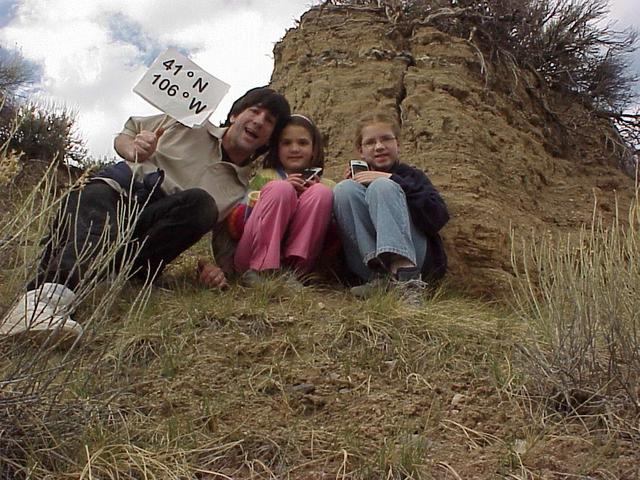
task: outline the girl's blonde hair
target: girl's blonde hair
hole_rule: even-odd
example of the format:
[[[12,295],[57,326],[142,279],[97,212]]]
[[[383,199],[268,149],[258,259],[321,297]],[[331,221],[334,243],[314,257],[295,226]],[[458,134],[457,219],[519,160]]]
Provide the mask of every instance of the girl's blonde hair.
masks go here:
[[[355,143],[356,149],[361,148],[362,138],[362,130],[367,126],[377,123],[383,123],[390,126],[395,137],[399,139],[401,130],[400,126],[395,117],[386,113],[378,112],[373,112],[361,117],[356,126]]]

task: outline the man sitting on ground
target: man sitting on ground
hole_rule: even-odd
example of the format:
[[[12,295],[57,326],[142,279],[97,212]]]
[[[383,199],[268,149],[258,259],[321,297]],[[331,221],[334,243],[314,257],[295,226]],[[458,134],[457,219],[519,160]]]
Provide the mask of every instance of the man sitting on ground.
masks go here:
[[[160,274],[164,267],[215,227],[243,197],[247,188],[253,160],[266,149],[272,134],[278,131],[290,115],[290,106],[282,95],[269,88],[256,88],[249,91],[232,105],[224,127],[220,128],[209,123],[200,128],[190,128],[165,115],[130,118],[115,140],[115,150],[125,161],[112,165],[95,176],[83,189],[70,192],[54,226],[55,233],[45,247],[36,277],[28,284],[26,293],[8,313],[0,325],[0,334],[11,335],[30,330],[81,335],[83,328],[69,317],[77,288],[92,272],[91,265],[105,247],[115,242],[127,222],[133,223],[132,242],[122,248],[110,263],[109,271],[117,271],[122,263],[132,262],[134,274],[146,279]],[[212,265],[201,266],[200,280],[206,285],[217,287],[227,286],[222,270]]]

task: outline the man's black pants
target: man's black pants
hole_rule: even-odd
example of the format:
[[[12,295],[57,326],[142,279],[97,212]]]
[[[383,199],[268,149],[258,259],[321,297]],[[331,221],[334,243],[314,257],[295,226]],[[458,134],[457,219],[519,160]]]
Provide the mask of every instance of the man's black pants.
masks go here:
[[[136,214],[130,199],[117,192],[104,182],[94,181],[80,190],[69,193],[48,237],[41,259],[37,276],[27,287],[33,289],[45,282],[61,283],[74,290],[85,275],[96,274],[95,260],[105,258],[109,263],[104,270],[110,272],[120,270],[124,262],[133,261],[133,270],[136,276],[143,277],[161,272],[164,267],[213,228],[217,222],[218,210],[214,200],[207,192],[198,188],[190,189],[164,197],[146,205]],[[121,240],[127,224],[133,227],[133,235],[127,243]],[[115,254],[105,255],[105,249],[119,241],[123,243]]]

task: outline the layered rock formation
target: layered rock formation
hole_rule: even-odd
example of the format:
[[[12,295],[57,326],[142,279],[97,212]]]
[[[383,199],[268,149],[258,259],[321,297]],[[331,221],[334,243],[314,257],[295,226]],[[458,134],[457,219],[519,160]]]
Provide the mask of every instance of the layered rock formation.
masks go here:
[[[511,271],[511,229],[520,234],[574,231],[591,220],[597,198],[596,211],[610,217],[614,212],[617,197],[623,214],[633,194],[633,181],[616,167],[616,151],[610,147],[615,134],[604,122],[592,118],[574,101],[548,91],[542,99],[535,74],[518,70],[500,70],[472,44],[424,25],[414,30],[410,36],[399,32],[382,12],[352,8],[316,7],[306,13],[275,47],[275,67],[271,84],[287,96],[295,111],[309,115],[317,122],[327,139],[327,176],[339,180],[347,161],[356,156],[353,142],[355,121],[364,113],[376,109],[397,114],[404,132],[401,141],[402,161],[423,168],[447,201],[453,218],[442,232],[450,258],[450,278],[454,284],[478,294],[495,294],[505,290]]]

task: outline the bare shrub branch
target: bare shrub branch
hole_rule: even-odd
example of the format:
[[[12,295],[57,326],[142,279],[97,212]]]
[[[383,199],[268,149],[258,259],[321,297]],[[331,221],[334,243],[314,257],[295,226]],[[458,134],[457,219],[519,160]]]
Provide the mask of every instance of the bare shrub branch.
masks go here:
[[[385,16],[399,30],[409,37],[418,26],[429,25],[452,35],[466,39],[484,53],[483,57],[503,65],[512,70],[511,63],[535,73],[542,84],[535,89],[535,94],[544,99],[546,88],[571,94],[589,109],[617,120],[632,103],[636,96],[632,87],[640,78],[630,71],[629,57],[638,47],[638,33],[631,29],[616,31],[613,24],[605,21],[608,13],[608,0],[489,0],[482,2],[471,0],[408,0],[396,1],[374,0],[332,0],[324,6],[364,8],[376,11]],[[627,122],[621,132],[623,140],[634,149],[639,147],[634,141],[638,135],[637,124],[633,124],[633,130]]]
[[[18,50],[6,48],[0,45],[0,95],[7,95],[12,96],[18,93],[20,89],[30,84],[34,83],[38,75],[38,67],[24,58]]]

